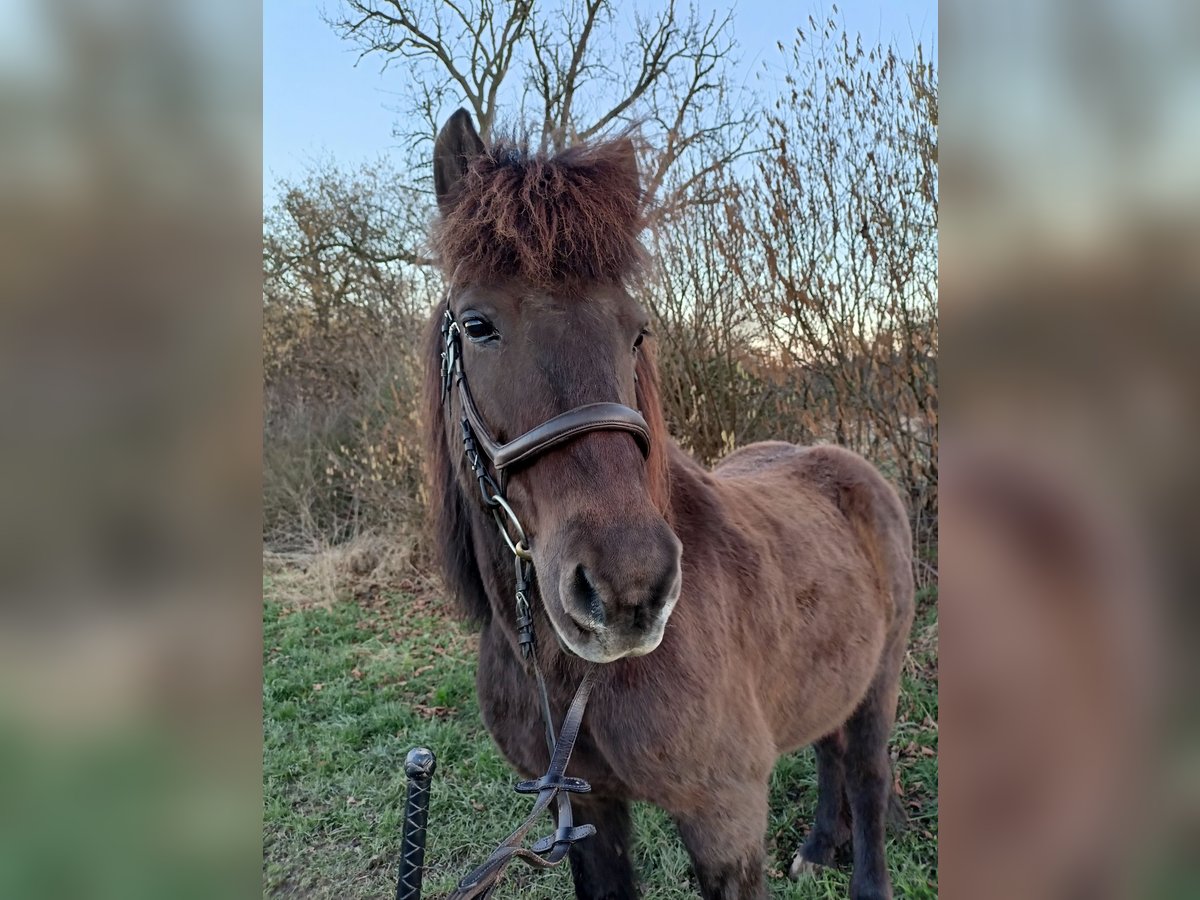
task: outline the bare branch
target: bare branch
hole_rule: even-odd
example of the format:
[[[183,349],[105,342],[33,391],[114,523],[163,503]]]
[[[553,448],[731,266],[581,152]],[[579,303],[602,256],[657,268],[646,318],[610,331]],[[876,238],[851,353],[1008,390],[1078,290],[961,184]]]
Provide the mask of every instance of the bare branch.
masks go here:
[[[611,0],[570,0],[552,13],[523,0],[342,0],[342,14],[329,20],[338,33],[358,46],[363,56],[381,57],[385,68],[393,61],[404,60],[407,85],[399,94],[408,102],[399,108],[406,121],[402,130],[414,152],[431,140],[449,103],[456,97],[474,113],[482,137],[489,139],[501,109],[523,95],[537,97],[536,110],[543,148],[563,149],[572,141],[596,138],[622,122],[658,123],[660,130],[643,129],[644,141],[662,151],[649,169],[649,194],[655,197],[680,161],[690,153],[705,154],[724,143],[740,152],[747,126],[745,118],[720,109],[730,89],[724,73],[732,48],[729,15],[698,19],[671,0],[649,17],[636,17],[632,43],[616,31]],[[686,190],[698,182],[693,178],[680,178],[681,190],[672,190],[672,203],[689,203]],[[736,157],[732,154],[714,156],[715,165]],[[514,69],[522,72],[522,79],[511,79]]]
[[[585,17],[581,33],[574,41],[575,46],[570,63],[563,77],[562,96],[558,124],[558,133],[564,136],[568,133],[568,127],[571,121],[572,103],[576,86],[587,50],[588,42],[600,10],[605,6],[606,0],[585,0]]]
[[[675,60],[685,58],[689,52],[686,44],[670,50],[673,40],[677,35],[674,0],[670,1],[667,9],[660,14],[653,31],[647,34],[644,27],[639,24],[638,35],[642,53],[641,63],[635,83],[623,99],[605,113],[591,126],[579,131],[579,137],[585,140],[600,133],[628,110],[666,73]]]

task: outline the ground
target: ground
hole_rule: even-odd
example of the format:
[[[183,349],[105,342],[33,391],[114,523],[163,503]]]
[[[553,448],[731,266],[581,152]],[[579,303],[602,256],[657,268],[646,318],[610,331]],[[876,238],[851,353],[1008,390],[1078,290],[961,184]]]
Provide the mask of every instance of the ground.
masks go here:
[[[512,792],[513,775],[482,726],[474,694],[475,638],[428,590],[406,593],[366,589],[318,604],[298,600],[271,575],[264,577],[264,867],[263,896],[319,898],[382,898],[393,896],[405,791],[403,760],[410,747],[423,744],[435,750],[439,762],[432,795],[424,897],[445,897],[465,871],[481,861],[527,813],[529,800]],[[889,838],[888,857],[897,898],[937,898],[937,618],[933,592],[922,592],[891,747],[909,823]],[[790,883],[785,872],[810,823],[816,801],[814,759],[810,749],[781,759],[773,775],[767,845],[772,900],[846,898],[850,873],[843,869],[828,870],[806,884]],[[657,808],[636,808],[637,862],[644,900],[693,900],[698,896],[687,857],[669,820]],[[496,898],[573,898],[567,865],[539,874],[518,863],[510,866]]]

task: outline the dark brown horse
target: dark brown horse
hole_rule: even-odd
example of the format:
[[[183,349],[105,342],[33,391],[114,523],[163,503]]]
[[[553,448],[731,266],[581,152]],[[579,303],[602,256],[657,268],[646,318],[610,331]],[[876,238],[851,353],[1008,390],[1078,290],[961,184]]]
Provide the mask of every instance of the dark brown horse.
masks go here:
[[[429,333],[427,425],[437,536],[449,585],[482,628],[477,685],[485,723],[506,757],[527,778],[546,771],[547,749],[513,614],[513,557],[498,533],[462,451],[461,397],[440,391],[441,326],[447,307],[462,330],[462,362],[479,414],[498,441],[508,440],[567,410],[589,403],[620,403],[641,410],[650,433],[649,450],[626,430],[590,430],[511,470],[505,492],[528,532],[536,575],[533,613],[554,714],[561,717],[589,662],[602,663],[571,766],[594,790],[575,799],[576,818],[598,829],[569,852],[578,898],[635,898],[629,803],[640,799],[663,807],[676,821],[705,898],[764,898],[768,778],[779,755],[815,743],[819,788],[814,828],[793,862],[792,875],[830,863],[838,846],[853,840],[852,898],[890,898],[883,830],[892,787],[887,744],[913,610],[909,527],[897,494],[867,462],[844,449],[771,442],[744,447],[707,472],[670,441],[664,424],[646,315],[625,288],[641,262],[641,199],[633,147],[626,139],[582,146],[550,158],[499,142],[486,147],[461,109],[444,126],[435,146],[435,180],[440,211],[432,241],[450,286]]]

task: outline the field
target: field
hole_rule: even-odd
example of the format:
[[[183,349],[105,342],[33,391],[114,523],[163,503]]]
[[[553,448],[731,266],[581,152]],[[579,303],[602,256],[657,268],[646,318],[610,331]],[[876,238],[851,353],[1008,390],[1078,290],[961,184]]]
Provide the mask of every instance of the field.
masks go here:
[[[408,749],[421,743],[434,749],[439,761],[432,794],[425,897],[441,898],[525,816],[530,801],[512,792],[513,775],[481,724],[474,693],[475,638],[430,591],[349,590],[323,603],[310,603],[278,588],[277,575],[264,576],[264,865],[263,896],[319,898],[385,898],[393,895],[405,788],[403,761]],[[897,898],[937,897],[937,620],[934,594],[921,594],[892,747],[909,824],[889,837],[889,861]],[[773,775],[767,846],[773,900],[810,900],[847,897],[848,871],[830,870],[806,884],[793,884],[784,875],[809,824],[816,801],[813,755],[809,750],[781,759]],[[644,900],[672,900],[698,897],[685,852],[668,818],[655,808],[636,809],[637,863]],[[543,874],[514,863],[497,893],[497,898],[573,898],[568,866]]]

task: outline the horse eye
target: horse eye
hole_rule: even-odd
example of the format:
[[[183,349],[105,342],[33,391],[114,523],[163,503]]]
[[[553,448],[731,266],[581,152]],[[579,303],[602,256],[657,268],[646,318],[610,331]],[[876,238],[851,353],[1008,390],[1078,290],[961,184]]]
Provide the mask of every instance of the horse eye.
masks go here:
[[[499,336],[493,325],[484,318],[477,316],[472,316],[464,319],[462,327],[467,337],[474,342],[483,342]]]
[[[642,329],[639,333],[633,345],[634,350],[636,350],[642,346],[645,337],[651,333],[646,329]]]

